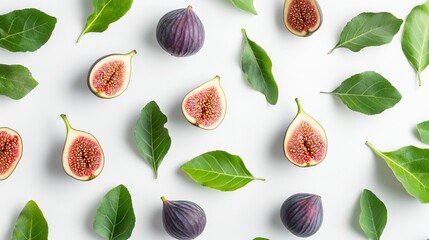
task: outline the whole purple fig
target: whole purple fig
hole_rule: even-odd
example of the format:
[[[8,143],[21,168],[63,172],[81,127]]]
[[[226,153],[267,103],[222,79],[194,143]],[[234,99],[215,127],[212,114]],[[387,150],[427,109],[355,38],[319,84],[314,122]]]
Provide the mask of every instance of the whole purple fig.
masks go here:
[[[321,226],[323,219],[323,209],[321,201],[321,197],[317,195],[305,193],[299,193],[292,196],[285,200],[281,208],[280,215],[282,221],[285,227],[291,232],[295,235],[299,237],[308,237],[314,234],[318,231]]]
[[[168,201],[165,197],[161,197],[163,204],[163,209],[162,218],[164,227],[168,234],[174,238],[182,240],[194,239],[200,235],[203,231],[205,227],[206,223],[206,216],[204,210],[198,205],[190,201],[178,200],[180,201]]]
[[[169,12],[162,17],[157,26],[156,33],[157,41],[164,50],[174,56],[181,57],[193,55],[201,49],[203,45],[205,37],[205,33],[203,25],[200,19],[193,11],[191,5],[186,8],[178,9]]]

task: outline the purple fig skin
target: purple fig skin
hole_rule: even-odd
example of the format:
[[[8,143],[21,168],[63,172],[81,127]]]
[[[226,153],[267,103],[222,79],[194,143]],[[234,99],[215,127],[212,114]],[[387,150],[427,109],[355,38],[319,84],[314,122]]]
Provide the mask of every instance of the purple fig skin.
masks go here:
[[[203,231],[205,227],[206,223],[206,216],[204,210],[198,205],[190,201],[181,200],[177,201],[170,201],[164,198],[166,197],[160,197],[163,203],[163,207],[162,218],[164,227],[168,234],[174,238],[181,240],[188,240],[197,238]]]
[[[305,193],[298,193],[286,199],[281,208],[280,215],[281,220],[283,224],[290,232],[299,237],[309,237],[316,233],[322,225],[323,219],[323,209],[321,201],[321,197],[317,195]]]
[[[162,17],[157,25],[156,34],[157,40],[162,48],[173,56],[180,57],[190,56],[198,52],[203,46],[205,37],[205,33],[203,25],[200,19],[193,11],[191,5],[186,8],[178,9],[169,12]]]

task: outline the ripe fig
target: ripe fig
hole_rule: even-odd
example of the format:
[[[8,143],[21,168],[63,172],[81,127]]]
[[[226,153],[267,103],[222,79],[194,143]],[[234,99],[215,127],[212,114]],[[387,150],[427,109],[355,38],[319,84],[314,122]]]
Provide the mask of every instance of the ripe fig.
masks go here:
[[[321,197],[317,195],[305,193],[299,193],[292,196],[285,200],[281,207],[280,216],[282,222],[285,227],[291,232],[295,235],[299,237],[308,237],[314,234],[318,231],[322,224],[323,218],[323,209],[321,201]]]
[[[224,118],[226,111],[226,98],[222,88],[220,84],[220,78],[221,77],[218,76],[196,88],[187,94],[184,99],[182,103],[182,111],[185,117],[190,123],[203,129],[210,130],[214,129],[219,126]]]
[[[284,23],[287,29],[296,36],[305,37],[310,35],[317,30],[318,30],[322,23],[322,15],[321,10],[316,0],[285,0],[284,9],[284,13],[283,17]]]
[[[88,75],[88,86],[93,93],[97,96],[101,98],[108,98],[108,99],[116,97],[120,95],[125,91],[129,84],[131,75],[131,61],[133,56],[137,53],[136,50],[134,50],[126,54],[111,54],[103,57],[96,61],[91,68]]]
[[[180,201],[168,201],[165,197],[161,197],[163,204],[163,212],[162,218],[164,227],[168,234],[174,238],[183,240],[194,239],[198,237],[203,231],[205,227],[206,223],[206,216],[204,210],[198,205],[190,201],[178,200]]]
[[[180,57],[190,56],[198,52],[203,46],[205,37],[205,33],[203,25],[200,19],[193,11],[191,5],[186,8],[178,9],[169,12],[162,17],[157,25],[156,34],[157,40],[162,48],[173,56]]]
[[[313,118],[303,111],[303,110],[297,97],[295,100],[298,107],[298,112],[294,119],[289,126],[286,132],[284,140],[284,152],[288,160],[294,164],[301,167],[305,167],[317,165],[325,158],[327,150],[327,136],[322,126]]]
[[[104,153],[97,139],[92,135],[86,132],[72,128],[65,114],[61,114],[61,117],[65,122],[67,133],[63,151],[62,162],[64,171],[70,176],[78,180],[85,181],[92,180],[100,174],[104,166]]]
[[[20,160],[22,155],[23,150],[23,146],[21,137],[16,131],[9,128],[4,127],[0,127],[0,180],[3,180],[7,178],[12,174]]]

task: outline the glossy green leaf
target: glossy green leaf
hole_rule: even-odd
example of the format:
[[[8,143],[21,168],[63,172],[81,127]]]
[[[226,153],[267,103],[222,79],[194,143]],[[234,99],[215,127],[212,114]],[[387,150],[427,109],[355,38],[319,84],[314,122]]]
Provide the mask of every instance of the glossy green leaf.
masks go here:
[[[85,33],[92,32],[104,32],[108,27],[112,23],[118,20],[128,12],[132,5],[133,0],[93,0],[93,4],[94,8],[93,12],[88,18],[85,26],[77,41],[79,42]]]
[[[405,55],[409,62],[412,66],[417,72],[418,77],[418,81],[419,87],[421,84],[421,79],[420,75],[422,71],[426,68],[429,63],[429,1],[421,5],[414,7],[407,17],[405,23],[402,39],[402,49]]]
[[[123,185],[118,185],[118,186],[110,190],[102,199],[98,208],[93,224],[93,228],[96,233],[104,239],[111,240],[125,240],[129,239],[135,226],[135,216],[133,208],[131,196],[127,188]]]
[[[382,234],[384,229],[387,222],[387,211],[386,207],[382,201],[373,193],[369,190],[365,189],[362,193],[360,199],[360,204],[361,212],[359,218],[359,222],[362,229],[370,240],[379,240]]]
[[[33,89],[39,84],[33,77],[30,72],[26,67],[19,65],[8,65],[0,64],[0,95],[4,95],[16,100],[23,98],[25,96]]]
[[[370,142],[366,142],[369,147],[374,151],[374,153],[383,158],[387,164],[391,169],[396,177],[402,184],[406,191],[421,202],[425,203],[429,203],[429,149],[423,149],[412,146],[406,146],[392,152],[382,152],[376,149]]]
[[[231,0],[231,3],[237,8],[250,13],[257,15],[256,9],[255,9],[253,4],[253,0]]]
[[[371,71],[367,71],[353,76],[347,79],[338,87],[332,92],[321,92],[334,95],[340,98],[343,103],[352,110],[369,115],[379,114],[385,110],[394,106],[401,100],[402,96],[390,82],[378,73]]]
[[[196,157],[181,166],[181,169],[185,172],[196,182],[202,185],[222,191],[232,191],[241,188],[253,180],[265,180],[263,179],[253,177],[244,164],[242,160],[239,156],[230,154],[224,151],[211,151]]]
[[[165,128],[164,125],[167,121],[167,117],[162,113],[159,107],[156,102],[151,101],[143,108],[141,112],[140,117],[135,128],[135,132],[134,134],[137,147],[141,155],[146,162],[151,165],[154,171],[155,177],[156,179],[158,175],[158,169],[163,159],[167,153],[171,145],[171,139],[169,135],[168,129]]]
[[[391,42],[393,38],[399,30],[403,20],[397,18],[390,13],[384,12],[378,13],[362,13],[352,19],[344,28],[341,33],[339,42],[336,45],[329,53],[338,48],[347,48],[354,52],[357,52],[366,47],[383,45]]]
[[[254,240],[270,240],[268,238],[258,237],[256,238],[252,239]]]
[[[48,224],[41,210],[36,203],[31,199],[25,206],[22,210],[18,217],[13,233],[12,240],[48,240]]]
[[[266,101],[273,105],[274,105],[278,102],[278,87],[275,81],[274,77],[272,73],[272,63],[269,57],[263,48],[248,38],[245,29],[242,29],[244,45],[242,54],[241,59],[241,66],[244,76],[244,77],[251,87],[265,95]]]
[[[20,52],[35,51],[45,44],[49,39],[55,27],[57,21],[55,17],[50,16],[39,10],[32,8],[27,9],[16,10],[4,15],[0,15],[0,47],[4,48],[12,52]]]
[[[429,144],[429,121],[427,121],[417,124],[417,128],[421,141],[426,144]]]

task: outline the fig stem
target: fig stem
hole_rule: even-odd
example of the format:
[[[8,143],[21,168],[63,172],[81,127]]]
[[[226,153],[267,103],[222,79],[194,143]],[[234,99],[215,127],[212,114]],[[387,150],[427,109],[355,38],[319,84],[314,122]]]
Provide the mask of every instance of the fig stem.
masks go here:
[[[188,5],[187,10],[192,10],[194,8],[190,5]]]
[[[135,50],[134,50],[130,51],[130,52],[125,55],[127,55],[131,57],[132,57],[137,54],[137,51]]]
[[[304,112],[300,103],[300,102],[298,98],[295,98],[295,101],[297,105],[298,109],[298,114],[301,113],[303,113]]]
[[[65,114],[62,114],[60,115],[62,119],[63,119],[66,126],[66,129],[68,133],[70,129],[73,129],[70,124]]]
[[[163,195],[161,198],[162,202],[167,203],[168,201]]]

